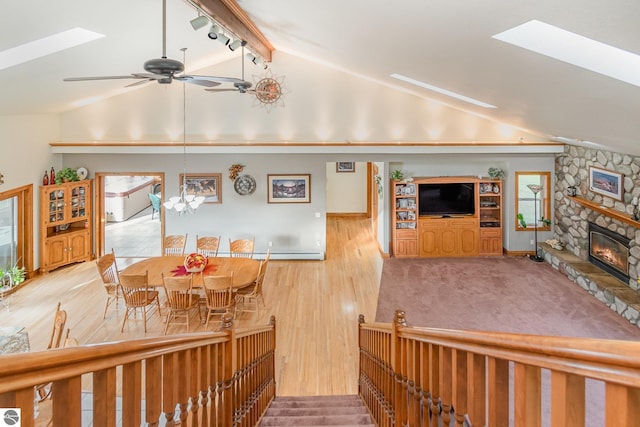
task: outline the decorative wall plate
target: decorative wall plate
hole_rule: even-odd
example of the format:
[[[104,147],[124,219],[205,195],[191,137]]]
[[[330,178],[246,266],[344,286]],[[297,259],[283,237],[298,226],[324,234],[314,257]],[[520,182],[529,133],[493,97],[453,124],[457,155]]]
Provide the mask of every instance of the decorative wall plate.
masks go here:
[[[88,174],[88,170],[84,167],[79,167],[76,172],[80,180],[84,180],[87,178]]]
[[[234,189],[238,195],[250,195],[255,191],[256,187],[256,182],[254,178],[250,175],[245,174],[237,177],[234,182]]]

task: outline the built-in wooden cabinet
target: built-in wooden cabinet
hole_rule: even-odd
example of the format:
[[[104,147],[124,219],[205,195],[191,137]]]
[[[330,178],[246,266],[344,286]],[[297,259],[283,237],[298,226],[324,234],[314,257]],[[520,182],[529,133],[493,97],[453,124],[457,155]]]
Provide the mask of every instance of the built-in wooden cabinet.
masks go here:
[[[92,180],[79,181],[45,186],[40,187],[40,246],[41,250],[40,263],[40,272],[45,273],[62,266],[72,263],[90,260],[92,256],[91,207],[91,200]]]
[[[478,255],[478,222],[476,218],[470,217],[466,218],[453,218],[449,219],[433,218],[421,218],[419,222],[419,239],[420,245],[419,252],[419,256],[424,257],[457,257],[474,256]]]
[[[486,180],[478,183],[480,233],[479,250],[479,255],[502,255],[503,251],[502,241],[502,182],[498,180]]]
[[[415,183],[400,182],[392,181],[392,188],[393,193],[392,204],[392,227],[394,231],[393,246],[393,254],[397,257],[416,257],[418,254],[418,241],[417,222],[418,218],[417,203],[417,187]]]
[[[412,182],[392,181],[391,185],[393,197],[391,205],[392,229],[392,242],[391,249],[394,257],[460,257],[484,255],[501,255],[503,251],[502,228],[503,224],[502,209],[502,181],[472,177],[434,177],[432,178],[415,178]],[[459,188],[464,188],[473,193],[474,206],[465,206],[466,213],[419,214],[430,210],[420,208],[420,203],[429,203],[429,195],[425,193],[423,198],[420,188],[420,184],[445,184],[464,184]]]

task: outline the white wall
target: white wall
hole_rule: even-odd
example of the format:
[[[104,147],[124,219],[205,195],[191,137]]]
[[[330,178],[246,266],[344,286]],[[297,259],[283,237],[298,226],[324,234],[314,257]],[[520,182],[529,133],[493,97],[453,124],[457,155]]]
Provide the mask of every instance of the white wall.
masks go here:
[[[331,162],[326,165],[326,180],[327,205],[326,209],[327,213],[367,213],[367,163],[355,162],[355,171],[352,173],[338,173],[336,170],[336,162]]]
[[[4,176],[4,184],[0,185],[0,192],[32,184],[34,188],[34,242],[34,266],[39,267],[39,194],[38,187],[42,184],[42,180],[45,170],[48,172],[52,166],[59,171],[63,156],[51,154],[49,149],[48,142],[59,139],[59,119],[57,115],[19,115],[17,116],[0,116],[0,171]]]

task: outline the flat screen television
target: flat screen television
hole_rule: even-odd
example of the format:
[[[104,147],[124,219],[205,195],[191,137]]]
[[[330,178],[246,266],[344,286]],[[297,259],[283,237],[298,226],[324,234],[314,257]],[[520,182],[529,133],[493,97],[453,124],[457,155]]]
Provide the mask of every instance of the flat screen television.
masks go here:
[[[473,215],[475,212],[475,192],[473,183],[435,183],[431,184],[418,184],[419,200],[419,215],[441,216],[462,215]]]

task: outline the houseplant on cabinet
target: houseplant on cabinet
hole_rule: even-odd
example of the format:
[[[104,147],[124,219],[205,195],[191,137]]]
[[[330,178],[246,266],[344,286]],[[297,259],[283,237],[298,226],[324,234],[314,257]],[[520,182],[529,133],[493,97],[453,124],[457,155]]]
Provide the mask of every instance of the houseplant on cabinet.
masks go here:
[[[390,173],[390,178],[395,181],[402,181],[404,178],[404,173],[400,170],[395,170]]]
[[[77,181],[79,181],[79,178],[76,169],[68,168],[68,167],[61,170],[56,174],[55,179],[56,184],[60,184],[64,182]]]

